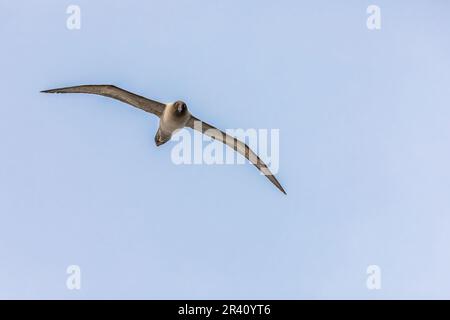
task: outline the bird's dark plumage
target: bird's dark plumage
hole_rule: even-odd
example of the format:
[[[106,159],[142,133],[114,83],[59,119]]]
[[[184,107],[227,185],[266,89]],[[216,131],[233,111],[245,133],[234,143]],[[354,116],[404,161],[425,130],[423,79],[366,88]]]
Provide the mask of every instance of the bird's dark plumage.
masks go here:
[[[156,145],[160,145],[169,139],[158,139],[158,133],[161,133],[161,124],[163,120],[166,109],[168,105],[140,96],[112,85],[82,85],[76,86],[40,91],[44,93],[81,93],[101,95],[115,99],[131,105],[148,112],[154,114],[160,118],[160,127],[155,138]],[[215,139],[220,141],[230,147],[244,156],[254,165],[282,192],[286,195],[286,192],[266,165],[245,143],[202,121],[188,113],[186,105],[182,101],[178,101],[173,104],[179,116],[189,116],[183,126],[197,130]]]
[[[80,93],[93,94],[100,95],[116,99],[128,104],[132,105],[143,110],[154,114],[161,118],[165,108],[165,104],[152,100],[146,98],[127,91],[112,85],[83,85],[79,86],[67,87],[62,88],[40,91],[46,93]]]

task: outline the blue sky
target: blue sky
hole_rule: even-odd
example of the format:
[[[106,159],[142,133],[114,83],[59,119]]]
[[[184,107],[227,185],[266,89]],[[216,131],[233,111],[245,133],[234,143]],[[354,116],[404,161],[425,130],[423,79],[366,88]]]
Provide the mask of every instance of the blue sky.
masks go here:
[[[0,71],[0,298],[176,298],[180,299],[235,298],[295,299],[312,298],[450,298],[450,194],[450,80],[449,3],[445,1],[159,1],[0,1]],[[109,83],[163,102],[184,99],[193,114],[221,128],[280,128],[280,168],[277,176],[289,195],[284,196],[251,166],[195,165],[176,166],[170,161],[171,142],[157,149],[153,140],[158,123],[154,116],[112,100],[96,96],[39,94],[40,90],[70,85]],[[382,290],[366,289],[366,267],[377,264],[382,270]],[[79,264],[82,274],[82,290],[66,289],[66,267]],[[81,30],[66,29],[66,8],[72,3],[81,6]],[[381,7],[381,30],[368,31],[366,7],[372,3]]]

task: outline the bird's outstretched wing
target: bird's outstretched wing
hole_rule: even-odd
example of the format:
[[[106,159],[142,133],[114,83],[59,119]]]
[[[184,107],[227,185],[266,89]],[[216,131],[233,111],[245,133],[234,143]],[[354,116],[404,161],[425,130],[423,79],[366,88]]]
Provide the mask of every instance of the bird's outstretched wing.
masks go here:
[[[271,172],[267,166],[246,144],[239,140],[229,135],[209,124],[200,120],[192,115],[190,119],[187,123],[185,127],[189,127],[199,131],[223,143],[232,148],[244,156],[264,174],[280,191],[286,194],[284,189]]]
[[[152,100],[146,98],[127,91],[112,85],[81,85],[79,86],[67,87],[63,88],[53,89],[41,91],[41,92],[46,93],[81,93],[101,95],[104,96],[119,100],[123,102],[131,105],[158,116],[161,117],[165,108],[165,104]]]

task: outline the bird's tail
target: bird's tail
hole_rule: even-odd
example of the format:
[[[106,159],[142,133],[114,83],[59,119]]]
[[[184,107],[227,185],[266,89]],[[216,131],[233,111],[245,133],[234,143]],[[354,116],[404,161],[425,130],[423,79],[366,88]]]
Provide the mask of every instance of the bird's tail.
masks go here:
[[[167,142],[171,139],[171,135],[169,134],[163,133],[165,132],[161,130],[161,126],[156,133],[155,138],[154,137],[156,146],[159,146]]]

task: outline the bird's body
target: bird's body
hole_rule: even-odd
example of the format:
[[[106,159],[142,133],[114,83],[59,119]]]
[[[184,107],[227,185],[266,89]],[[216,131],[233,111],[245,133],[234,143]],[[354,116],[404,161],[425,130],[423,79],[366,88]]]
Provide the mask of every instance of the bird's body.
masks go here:
[[[170,140],[171,136],[176,130],[184,128],[189,120],[191,115],[187,108],[185,103],[181,101],[177,101],[175,102],[166,104],[163,114],[160,118],[160,122],[159,127],[157,133],[155,137],[155,142],[158,146]]]
[[[181,101],[166,104],[149,99],[135,94],[112,85],[83,85],[77,86],[41,91],[45,93],[81,93],[101,95],[115,99],[134,106],[147,112],[154,114],[160,118],[159,127],[155,136],[155,144],[159,146],[169,141],[173,133],[177,130],[185,127],[189,127],[222,142],[244,156],[251,162],[282,192],[286,193],[281,185],[270,171],[266,164],[243,142],[204,122],[191,115],[185,103]]]

